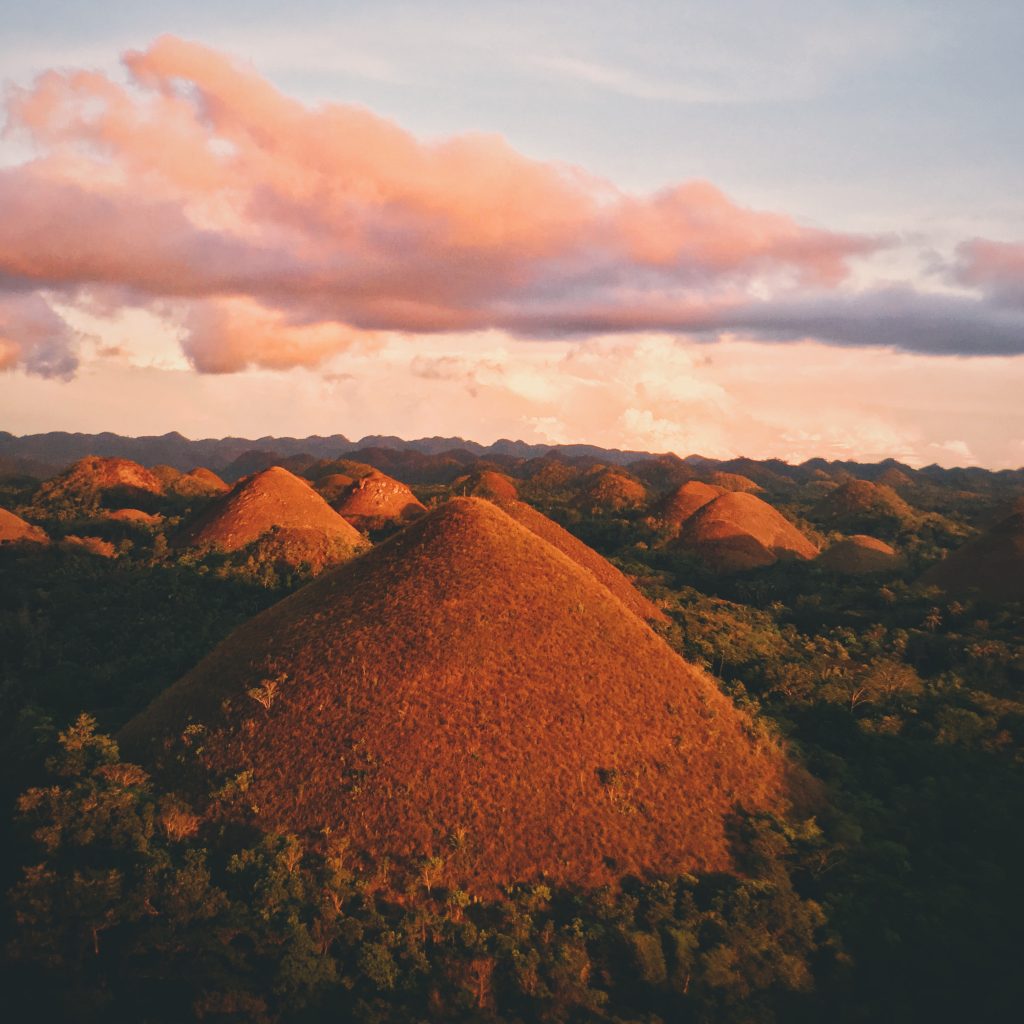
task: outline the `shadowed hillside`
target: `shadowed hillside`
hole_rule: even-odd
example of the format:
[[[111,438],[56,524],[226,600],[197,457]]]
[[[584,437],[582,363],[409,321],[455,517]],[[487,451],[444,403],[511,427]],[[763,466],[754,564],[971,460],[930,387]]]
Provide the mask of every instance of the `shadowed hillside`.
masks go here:
[[[927,571],[920,580],[923,584],[936,586],[951,594],[964,594],[975,591],[990,599],[1014,601],[1024,600],[1024,511],[1009,516],[977,538],[964,545]]]

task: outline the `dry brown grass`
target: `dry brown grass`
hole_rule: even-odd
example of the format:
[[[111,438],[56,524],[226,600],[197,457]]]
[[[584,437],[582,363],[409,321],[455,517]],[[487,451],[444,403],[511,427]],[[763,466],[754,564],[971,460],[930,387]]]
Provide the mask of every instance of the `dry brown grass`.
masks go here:
[[[464,496],[472,496],[495,500],[516,500],[519,495],[518,485],[512,478],[498,471],[486,469],[456,478],[451,485],[453,494]]]
[[[725,491],[752,493],[763,492],[764,488],[749,478],[741,474],[719,471],[710,473],[707,481]]]
[[[1018,512],[1004,519],[980,536],[964,545],[927,571],[921,578],[921,584],[937,586],[951,594],[965,594],[974,590],[993,600],[1024,601],[1024,512]]]
[[[817,557],[818,549],[798,529],[773,507],[756,496],[743,492],[727,492],[699,509],[684,523],[676,544],[695,553],[710,566],[720,572],[734,572],[770,565],[781,559]]]
[[[165,494],[165,487],[161,479],[148,469],[128,459],[88,456],[78,461],[61,474],[43,483],[34,501],[40,507],[74,504],[90,504],[115,495],[124,498],[120,507],[130,507],[134,498]]]
[[[587,570],[487,501],[458,498],[438,508],[363,557],[332,571],[245,624],[121,732],[124,751],[158,766],[172,764],[178,736],[193,721],[206,727],[200,759],[218,777],[244,775],[246,813],[263,828],[346,835],[354,851],[369,860],[442,857],[436,884],[458,884],[483,894],[511,881],[535,879],[600,885],[632,872],[642,874],[731,868],[725,820],[736,805],[778,808],[785,800],[787,765],[778,748],[722,695],[711,679],[682,660]],[[269,679],[277,683],[273,703],[263,708],[247,695]]]
[[[32,543],[47,543],[48,539],[44,530],[27,522],[15,514],[0,507],[0,544],[27,542]]]
[[[868,574],[893,570],[901,566],[902,560],[894,548],[879,539],[865,535],[857,534],[837,541],[827,548],[818,558],[818,564],[823,568],[836,573],[854,575]]]
[[[552,520],[525,503],[514,500],[497,500],[496,504],[516,521],[556,548],[590,573],[631,611],[642,618],[659,622],[668,621],[664,613],[655,605],[640,593],[620,571],[599,554]]]
[[[347,551],[346,557],[366,546],[366,541],[358,531],[333,510],[307,483],[281,467],[273,467],[239,481],[230,492],[215,500],[187,525],[175,539],[175,545],[235,552],[261,539],[273,548],[267,557],[284,558],[289,546],[299,549],[298,561],[290,561],[293,565],[306,560],[306,554],[335,549]],[[283,534],[281,538],[265,537],[275,528]]]
[[[426,509],[406,485],[378,471],[373,472],[355,481],[333,504],[334,509],[354,526],[363,529],[377,529],[389,523],[408,521],[422,514]]]
[[[826,522],[836,522],[853,516],[876,515],[902,519],[914,518],[913,508],[889,486],[858,479],[851,479],[842,484],[822,499],[815,509],[816,514]]]
[[[623,511],[643,506],[649,500],[644,485],[621,470],[605,467],[596,470],[587,477],[573,502],[576,507],[589,514],[598,514]]]
[[[724,493],[728,489],[696,480],[691,480],[682,484],[651,507],[648,521],[654,528],[673,535],[677,534],[683,523],[699,509]]]
[[[117,522],[122,522],[147,526],[156,526],[164,519],[161,515],[147,513],[139,509],[125,508],[108,512],[104,518]]]

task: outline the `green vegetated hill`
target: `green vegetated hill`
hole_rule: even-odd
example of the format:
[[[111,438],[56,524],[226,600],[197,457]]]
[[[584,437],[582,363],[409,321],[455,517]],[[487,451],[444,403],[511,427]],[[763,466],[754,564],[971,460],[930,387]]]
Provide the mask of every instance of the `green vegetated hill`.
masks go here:
[[[7,1001],[16,1019],[99,1021],[859,1022],[1015,1019],[1022,999],[1016,961],[1024,934],[1024,697],[1020,498],[1024,484],[1013,475],[829,463],[787,464],[534,451],[338,445],[274,455],[240,442],[214,471],[169,465],[182,443],[170,437],[148,467],[107,451],[40,482],[31,448],[0,482],[0,683],[5,832]]]

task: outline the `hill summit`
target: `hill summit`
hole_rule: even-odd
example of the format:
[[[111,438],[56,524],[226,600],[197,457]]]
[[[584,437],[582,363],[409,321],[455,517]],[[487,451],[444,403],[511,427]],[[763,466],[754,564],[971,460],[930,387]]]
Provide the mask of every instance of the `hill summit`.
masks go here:
[[[15,543],[47,543],[48,539],[44,530],[29,523],[20,517],[4,508],[0,508],[0,544]]]
[[[52,511],[73,510],[83,513],[102,507],[111,509],[135,507],[152,512],[166,488],[160,478],[148,469],[128,459],[89,456],[81,459],[59,475],[43,483],[34,500],[35,505]]]
[[[330,562],[342,561],[368,545],[358,531],[337,513],[305,482],[283,468],[275,466],[240,480],[230,492],[216,499],[188,524],[175,540],[177,545],[233,552],[260,541],[260,558],[294,565],[305,561],[317,569]]]
[[[778,808],[785,799],[786,762],[780,752],[704,673],[683,661],[586,569],[486,500],[455,497],[360,558],[329,572],[242,626],[120,733],[124,749],[155,766],[174,765],[185,727],[198,722],[202,749],[191,754],[218,778],[246,772],[245,812],[251,823],[266,830],[285,829],[316,837],[326,829],[345,837],[357,857],[414,865],[429,857],[442,858],[442,883],[485,894],[520,879],[602,885],[625,875],[731,868],[726,822],[735,807]]]
[[[333,504],[334,509],[348,521],[360,529],[377,529],[390,523],[405,522],[423,513],[425,509],[407,485],[377,470],[353,481],[349,487]]]

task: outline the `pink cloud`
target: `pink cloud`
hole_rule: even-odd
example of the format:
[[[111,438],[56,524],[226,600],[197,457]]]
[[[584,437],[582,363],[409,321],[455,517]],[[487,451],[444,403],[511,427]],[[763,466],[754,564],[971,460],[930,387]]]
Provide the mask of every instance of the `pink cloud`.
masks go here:
[[[1024,306],[1024,244],[999,242],[982,239],[975,239],[961,244],[957,249],[958,261],[955,270],[955,276],[960,283],[980,288],[1007,305]]]
[[[20,368],[41,376],[52,377],[70,377],[78,366],[78,360],[75,351],[77,339],[74,333],[41,296],[34,294],[0,294],[0,371]]]
[[[529,159],[495,136],[467,135],[428,143],[361,107],[333,104],[310,108],[286,96],[253,71],[208,48],[165,36],[146,51],[125,54],[127,85],[95,72],[47,72],[8,99],[8,130],[26,134],[38,149],[37,159],[0,173],[0,272],[27,287],[60,288],[73,295],[110,287],[141,303],[170,298],[191,302],[184,344],[189,359],[202,371],[225,372],[247,366],[313,365],[369,330],[427,332],[495,327],[536,330],[594,321],[628,331],[652,321],[651,309],[668,310],[680,324],[747,301],[755,290],[832,289],[844,280],[850,258],[875,251],[880,240],[804,227],[785,215],[741,208],[708,182],[687,182],[648,196],[634,196],[579,168]]]

